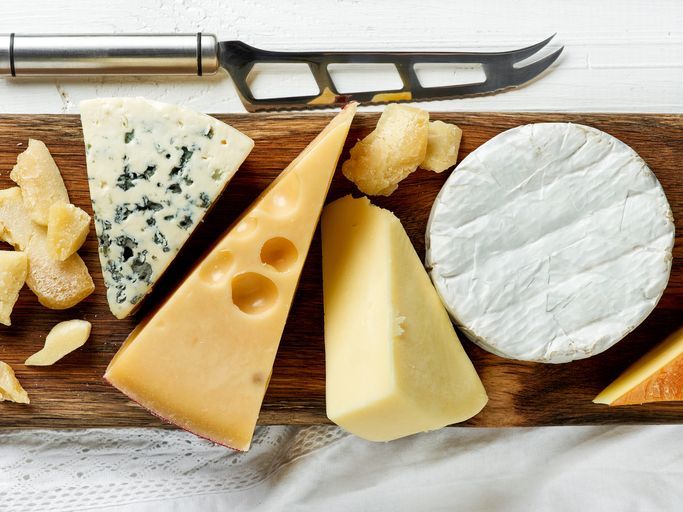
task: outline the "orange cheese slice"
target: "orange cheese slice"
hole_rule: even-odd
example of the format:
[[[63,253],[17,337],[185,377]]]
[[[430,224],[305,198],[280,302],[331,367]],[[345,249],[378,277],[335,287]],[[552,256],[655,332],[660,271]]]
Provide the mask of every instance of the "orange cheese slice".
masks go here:
[[[274,360],[295,291],[324,202],[356,108],[354,103],[344,109],[279,176],[248,209],[159,309],[131,334],[109,365],[104,377],[114,386],[155,414],[187,430],[218,443],[240,450],[248,450],[271,372]]]
[[[595,403],[608,404],[613,406],[624,405],[631,405],[664,401],[678,401],[683,400],[683,327],[670,336],[658,346],[646,354],[629,368],[593,400]]]

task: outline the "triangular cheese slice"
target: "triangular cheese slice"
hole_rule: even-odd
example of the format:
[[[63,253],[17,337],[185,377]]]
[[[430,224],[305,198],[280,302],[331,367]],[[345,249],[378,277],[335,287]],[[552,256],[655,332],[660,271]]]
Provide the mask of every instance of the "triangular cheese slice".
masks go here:
[[[423,265],[399,219],[391,212],[373,205],[365,197],[357,199],[347,196],[326,206],[321,220],[325,319],[326,395],[327,415],[331,420],[357,436],[373,441],[387,441],[467,420],[479,412],[487,402],[487,394],[475,369],[459,341],[448,315]]]
[[[240,450],[248,450],[271,372],[274,360],[299,278],[327,192],[355,112],[355,103],[344,109],[280,175],[249,208],[205,257],[159,310],[131,334],[108,367],[105,377],[109,382],[153,413],[185,429],[224,445]]]
[[[118,319],[128,316],[149,292],[190,236],[252,149],[254,141],[232,127],[213,118],[181,107],[137,98],[108,98],[83,101],[80,106],[87,161],[88,177],[99,247],[99,253],[110,309]]]
[[[683,328],[675,332],[659,345],[646,354],[629,368],[594,399],[594,403],[608,404],[613,406],[628,405],[665,401],[683,401]]]

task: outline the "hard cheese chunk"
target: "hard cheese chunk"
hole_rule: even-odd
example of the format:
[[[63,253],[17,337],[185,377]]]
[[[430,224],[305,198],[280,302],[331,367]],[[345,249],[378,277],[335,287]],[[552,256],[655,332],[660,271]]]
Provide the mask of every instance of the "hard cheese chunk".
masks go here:
[[[424,160],[421,162],[420,167],[437,173],[442,172],[456,164],[462,135],[462,131],[458,126],[437,120],[429,123],[429,131],[427,148]]]
[[[13,308],[19,296],[19,293],[24,284],[26,278],[28,262],[26,254],[22,252],[8,251],[0,251],[0,323],[7,326],[11,325],[10,316]]]
[[[342,166],[343,174],[357,186],[363,193],[371,195],[389,195],[398,187],[398,183],[416,170],[426,156],[429,128],[429,114],[425,111],[412,107],[393,104],[387,106],[379,119],[376,129],[351,149],[350,157]]]
[[[26,250],[28,256],[29,268],[26,281],[27,285],[36,295],[43,306],[53,309],[67,309],[74,306],[90,295],[94,290],[94,284],[85,264],[78,254],[74,254],[64,261],[59,261],[52,258],[48,250],[47,237],[47,232],[45,228],[39,227],[33,235]]]
[[[614,406],[621,405],[630,405],[663,401],[678,401],[683,400],[683,328],[675,332],[659,345],[645,355],[628,369],[594,399],[595,403],[606,404]]]
[[[12,245],[17,250],[25,250],[31,237],[37,226],[31,219],[29,213],[24,204],[23,199],[22,192],[19,187],[12,187],[12,188],[0,190],[0,229],[0,239]]]
[[[99,245],[99,253],[110,309],[117,318],[125,318],[137,307],[166,269],[252,149],[254,141],[230,126],[211,117],[176,106],[135,98],[112,98],[85,101],[80,104],[90,190]]]
[[[248,450],[271,372],[275,356],[297,284],[332,177],[355,111],[355,103],[343,110],[264,192],[200,263],[158,311],[133,332],[108,367],[105,378],[123,392],[157,415],[201,436],[239,450]]]
[[[48,366],[53,364],[66,355],[85,344],[91,332],[91,325],[89,321],[75,319],[58,323],[53,327],[48,335],[47,335],[43,349],[30,356],[24,364],[28,366]]]
[[[63,261],[76,252],[82,245],[86,239],[89,232],[90,221],[90,217],[86,212],[72,204],[60,203],[55,203],[50,207],[47,231],[47,239],[49,252],[52,258]]]
[[[6,363],[0,361],[0,402],[5,401],[10,401],[29,405],[30,401],[27,393],[23,388],[17,379],[12,368]]]
[[[64,261],[59,261],[51,257],[48,247],[46,228],[30,220],[20,189],[15,187],[0,191],[0,223],[3,227],[2,239],[13,245],[15,249],[26,252],[28,259],[28,273],[25,282],[38,298],[41,304],[52,309],[66,309],[75,305],[94,292],[94,284],[85,264],[78,254],[74,254]]]
[[[42,141],[30,139],[26,150],[18,156],[17,163],[10,174],[10,178],[20,186],[23,193],[24,202],[31,219],[37,223],[44,226],[48,225],[49,210],[53,203],[69,203],[69,197],[59,170],[48,149]]]
[[[322,219],[327,409],[328,417],[343,428],[367,440],[386,441],[466,420],[479,412],[487,402],[486,392],[472,364],[463,350],[448,316],[423,266],[398,218],[388,211],[372,205],[367,198],[354,199],[348,196],[326,206]]]

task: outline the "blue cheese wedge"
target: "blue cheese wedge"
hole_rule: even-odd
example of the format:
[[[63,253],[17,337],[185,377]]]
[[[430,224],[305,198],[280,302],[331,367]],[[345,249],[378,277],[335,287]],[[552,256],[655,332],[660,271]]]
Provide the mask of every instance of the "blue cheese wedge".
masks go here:
[[[110,309],[117,318],[124,318],[132,313],[163,273],[253,148],[253,141],[241,132],[211,117],[177,106],[136,98],[108,98],[83,101],[80,106],[87,162],[88,177],[99,247],[99,254]]]

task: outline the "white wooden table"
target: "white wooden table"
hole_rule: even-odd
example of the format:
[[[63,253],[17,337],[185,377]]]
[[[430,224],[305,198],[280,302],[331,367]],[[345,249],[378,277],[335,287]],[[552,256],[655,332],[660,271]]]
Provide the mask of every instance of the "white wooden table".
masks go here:
[[[0,432],[0,510],[322,510],[416,510],[461,508],[467,510],[682,510],[683,426],[630,428],[451,429],[384,444],[367,443],[329,427],[301,429],[278,427],[259,430],[253,451],[238,455],[177,431],[141,430]],[[683,112],[683,2],[674,0],[597,2],[593,0],[496,2],[491,0],[472,2],[433,0],[332,1],[198,0],[69,0],[6,0],[1,4],[0,33],[149,32],[208,32],[273,50],[342,49],[488,50],[511,49],[534,43],[554,32],[566,51],[551,71],[528,86],[497,96],[423,104],[433,111],[564,111]],[[21,83],[0,80],[0,113],[76,113],[78,101],[95,96],[140,95],[209,112],[239,112],[244,111],[226,74],[214,77],[173,79],[109,78],[37,80]],[[279,76],[279,87],[294,88],[301,76]]]

